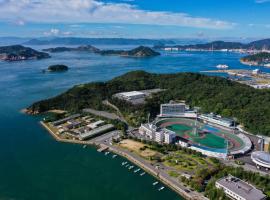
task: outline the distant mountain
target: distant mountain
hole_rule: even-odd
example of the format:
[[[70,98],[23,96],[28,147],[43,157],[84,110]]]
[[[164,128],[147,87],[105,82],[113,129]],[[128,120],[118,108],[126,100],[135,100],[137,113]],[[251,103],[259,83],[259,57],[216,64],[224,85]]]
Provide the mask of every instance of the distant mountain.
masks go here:
[[[12,37],[0,37],[0,46],[5,46],[12,45],[21,44],[26,42],[30,40],[32,38],[28,38]]]
[[[168,40],[162,39],[158,40],[152,39],[137,39],[117,38],[84,38],[70,37],[67,37],[63,38],[48,38],[32,39],[24,43],[26,45],[154,45],[160,43],[160,42],[166,44],[171,45],[175,44],[172,40]]]
[[[39,59],[48,58],[50,57],[48,53],[40,52],[28,47],[25,47],[21,45],[13,45],[11,46],[4,46],[0,47],[0,60],[11,61],[16,61],[34,59]]]
[[[247,48],[252,49],[268,49],[269,51],[270,47],[270,39],[262,39],[264,40],[259,40],[252,42],[250,42],[247,46]]]
[[[211,49],[215,50],[228,49],[235,49],[242,48],[245,46],[242,43],[234,42],[215,41],[213,42],[212,42],[204,44],[188,45],[182,46],[178,46],[181,48],[186,48],[203,49]]]
[[[83,45],[85,46],[80,46],[75,48],[67,47],[59,47],[53,48],[43,49],[43,51],[54,53],[62,52],[71,51],[84,51],[89,52],[96,53],[100,51],[99,49],[91,45]]]
[[[131,50],[126,51],[124,50],[105,50],[98,52],[102,55],[115,55],[131,57],[151,57],[160,55],[160,53],[155,51],[148,47],[142,46],[140,46],[136,48]]]
[[[157,45],[153,47],[156,49],[160,49],[168,47],[173,47],[177,48],[181,50],[191,49],[204,50],[216,50],[229,49],[227,50],[236,49],[255,50],[264,50],[262,49],[270,50],[270,39],[262,39],[264,40],[259,40],[251,42],[246,44],[238,42],[231,42],[219,41],[215,41],[207,43],[202,44],[184,45],[173,45],[175,46]]]

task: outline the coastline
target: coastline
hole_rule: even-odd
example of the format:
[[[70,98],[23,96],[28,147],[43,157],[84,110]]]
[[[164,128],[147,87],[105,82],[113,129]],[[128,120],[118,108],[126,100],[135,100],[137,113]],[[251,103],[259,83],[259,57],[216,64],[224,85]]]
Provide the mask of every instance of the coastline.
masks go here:
[[[139,158],[138,156],[134,155],[130,152],[129,151],[112,145],[108,145],[91,141],[82,141],[67,139],[60,138],[56,133],[54,133],[47,124],[41,121],[40,122],[40,123],[50,134],[56,141],[60,142],[77,144],[88,145],[92,145],[96,147],[102,146],[102,148],[106,148],[110,151],[120,156],[125,158],[134,164],[138,166],[144,170],[149,174],[156,178],[162,182],[168,187],[170,188],[182,197],[187,200],[205,200],[209,199],[201,195],[192,195],[192,192],[187,192],[183,189],[177,185],[176,181],[170,180],[167,178],[161,173],[152,166],[151,165],[141,161],[144,158]]]

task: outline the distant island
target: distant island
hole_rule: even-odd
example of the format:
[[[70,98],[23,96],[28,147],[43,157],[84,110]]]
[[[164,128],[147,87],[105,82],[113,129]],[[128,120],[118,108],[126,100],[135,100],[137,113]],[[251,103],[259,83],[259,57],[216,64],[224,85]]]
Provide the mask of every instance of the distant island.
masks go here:
[[[178,99],[185,100],[190,106],[199,106],[205,112],[215,112],[224,116],[229,117],[233,116],[237,118],[239,123],[243,124],[248,131],[265,135],[269,135],[270,131],[270,118],[266,115],[260,113],[270,113],[270,102],[261,100],[270,98],[270,93],[267,91],[262,92],[246,85],[231,81],[224,78],[208,76],[200,74],[194,73],[162,74],[153,74],[142,71],[134,71],[112,79],[107,82],[97,82],[75,86],[67,91],[53,98],[40,101],[35,103],[28,107],[27,113],[34,114],[42,113],[53,109],[72,111],[79,111],[84,108],[102,109],[106,110],[102,102],[108,100],[118,106],[132,125],[137,126],[146,122],[148,112],[153,116],[159,114],[159,105],[173,99]],[[112,98],[114,94],[125,91],[143,90],[157,88],[166,89],[165,91],[155,95],[153,98],[146,99],[146,104],[136,107],[121,101],[117,101]],[[243,96],[248,96],[250,100],[243,101]]]
[[[52,65],[48,67],[47,72],[64,72],[69,70],[68,66],[64,65],[57,64],[59,65]]]
[[[246,56],[240,59],[241,63],[248,65],[252,65],[257,66],[259,65],[268,66],[266,67],[270,66],[270,53],[266,52],[262,52],[255,54]]]
[[[171,50],[169,49],[186,50],[201,50],[208,51],[235,50],[270,50],[270,39],[264,39],[262,40],[254,41],[246,44],[238,42],[231,42],[219,41],[215,41],[207,43],[202,44],[182,45],[175,45],[171,46],[165,45],[156,45],[155,44],[154,49],[160,49],[167,50],[165,49]]]
[[[9,61],[17,61],[35,59],[39,59],[50,58],[50,56],[48,53],[40,52],[28,47],[25,47],[21,45],[13,45],[11,46],[4,46],[0,47],[0,60]]]
[[[42,50],[46,52],[57,53],[61,52],[76,51],[81,52],[83,51],[95,53],[101,52],[99,51],[101,50],[91,45],[82,45],[84,46],[74,47],[76,48],[68,47],[62,47],[50,48],[44,49]]]
[[[131,57],[151,57],[160,55],[160,53],[155,51],[152,49],[148,47],[142,46],[140,46],[136,48],[131,50],[103,50],[99,52],[102,55],[115,55]]]
[[[148,47],[144,46],[140,46],[131,50],[101,50],[91,45],[84,45],[86,46],[81,46],[73,48],[69,47],[59,47],[53,48],[43,49],[43,51],[54,53],[64,52],[71,51],[85,52],[96,53],[104,56],[109,55],[113,55],[131,57],[148,57],[157,56],[161,54]]]

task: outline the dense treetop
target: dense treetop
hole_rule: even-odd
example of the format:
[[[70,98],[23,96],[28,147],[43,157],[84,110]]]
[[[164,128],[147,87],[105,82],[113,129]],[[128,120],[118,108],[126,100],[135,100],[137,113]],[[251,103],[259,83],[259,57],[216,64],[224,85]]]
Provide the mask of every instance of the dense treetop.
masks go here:
[[[219,77],[215,77],[194,73],[160,74],[153,74],[142,71],[133,71],[113,79],[107,82],[96,82],[82,85],[78,85],[70,89],[64,93],[51,99],[39,101],[28,108],[29,112],[37,113],[47,111],[51,109],[63,109],[71,111],[77,111],[83,108],[91,107],[98,109],[106,109],[102,103],[102,100],[108,99],[118,106],[130,122],[134,125],[138,125],[147,119],[147,114],[151,112],[151,116],[155,116],[159,111],[159,104],[174,100],[185,100],[189,105],[201,107],[201,112],[213,112],[228,117],[236,117],[239,123],[243,124],[248,130],[255,134],[259,134],[270,135],[270,90],[257,90],[251,87]],[[114,99],[112,99],[112,95],[118,92],[147,89],[153,88],[162,88],[167,90],[154,95],[148,99],[145,105],[133,106],[125,102]]]

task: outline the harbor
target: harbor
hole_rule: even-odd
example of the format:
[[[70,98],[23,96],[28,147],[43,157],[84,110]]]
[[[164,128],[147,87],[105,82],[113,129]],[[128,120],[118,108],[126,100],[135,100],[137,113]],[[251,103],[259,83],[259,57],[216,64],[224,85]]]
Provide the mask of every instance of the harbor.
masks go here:
[[[147,172],[163,183],[169,187],[181,196],[186,199],[195,200],[204,200],[208,199],[201,194],[194,191],[190,191],[176,180],[171,177],[163,170],[155,167],[148,162],[144,159],[133,153],[127,150],[111,144],[109,141],[110,135],[106,136],[106,134],[90,140],[84,141],[77,140],[71,139],[65,139],[60,137],[48,124],[41,121],[41,125],[53,136],[53,138],[60,142],[68,143],[72,143],[84,145],[93,145],[97,147],[97,151],[104,154],[104,155],[109,157],[114,158],[118,155],[127,159],[130,163],[127,162],[121,163],[122,166],[135,174],[137,174],[140,176],[144,176],[146,171]],[[162,191],[166,187],[162,186],[156,191]],[[134,169],[136,164],[139,168]],[[114,155],[110,155],[110,152],[114,153]],[[142,169],[144,172],[139,173]],[[99,141],[99,137],[103,139]],[[104,137],[106,138],[105,141]]]
[[[229,69],[231,70],[225,69],[220,69],[216,70],[212,70],[202,71],[199,72],[209,74],[209,73],[218,74],[226,74],[230,80],[231,80],[244,84],[248,85],[256,89],[263,89],[270,88],[270,73],[264,72],[258,69],[249,70],[245,69]]]

